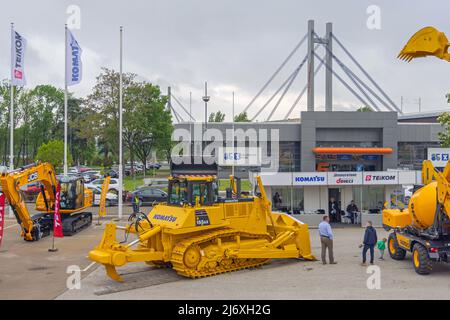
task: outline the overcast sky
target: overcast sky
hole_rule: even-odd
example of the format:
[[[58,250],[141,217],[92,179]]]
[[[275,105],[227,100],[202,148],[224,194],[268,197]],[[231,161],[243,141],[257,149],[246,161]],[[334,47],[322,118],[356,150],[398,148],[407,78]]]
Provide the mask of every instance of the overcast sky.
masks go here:
[[[405,112],[417,112],[419,96],[422,102],[422,111],[449,108],[445,101],[445,93],[450,91],[450,63],[433,58],[414,60],[409,64],[395,58],[411,35],[421,28],[430,25],[450,35],[450,1],[374,1],[354,0],[350,1],[200,0],[128,0],[124,1],[90,0],[37,0],[22,1],[16,0],[3,3],[0,13],[0,43],[2,48],[0,58],[0,79],[9,78],[10,44],[10,22],[15,22],[16,30],[28,40],[28,50],[26,54],[26,73],[29,88],[46,82],[63,88],[64,74],[64,24],[69,16],[66,12],[69,5],[78,5],[81,11],[81,29],[72,31],[83,49],[84,78],[81,84],[69,88],[77,95],[82,97],[89,93],[102,66],[118,69],[119,59],[119,26],[124,25],[124,71],[137,73],[141,79],[160,85],[163,91],[171,84],[174,93],[188,109],[190,90],[193,96],[193,116],[199,121],[205,116],[202,100],[204,81],[208,81],[211,111],[221,110],[227,114],[226,120],[231,119],[231,95],[235,91],[236,113],[241,112],[307,31],[307,19],[315,19],[316,32],[321,36],[325,33],[325,22],[333,22],[334,33],[394,101],[400,106],[400,96],[404,97]],[[305,44],[264,93],[248,111],[251,118],[301,61],[306,53]],[[335,79],[334,84],[334,109],[339,110],[355,109],[362,104]],[[272,119],[282,119],[307,81],[304,67]],[[366,12],[370,4],[380,7],[381,30],[370,30],[366,24],[370,15]],[[324,75],[323,69],[316,78],[316,110],[324,110]],[[356,72],[356,68],[335,43],[335,54]],[[298,117],[300,111],[306,109],[306,97],[303,97],[289,118]],[[258,117],[260,121],[266,119],[270,111],[269,107]],[[182,117],[188,117],[175,105]],[[342,74],[339,68],[335,63],[335,70]],[[322,47],[317,53],[324,55]]]

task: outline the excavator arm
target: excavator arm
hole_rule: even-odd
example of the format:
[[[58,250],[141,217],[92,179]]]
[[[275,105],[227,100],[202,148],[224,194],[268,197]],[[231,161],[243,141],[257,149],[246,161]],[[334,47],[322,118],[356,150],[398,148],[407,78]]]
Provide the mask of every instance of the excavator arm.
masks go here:
[[[25,203],[20,189],[21,187],[34,182],[39,182],[43,184],[45,196],[44,196],[47,212],[49,212],[53,210],[55,199],[55,189],[57,182],[53,166],[48,163],[41,163],[37,164],[32,164],[10,172],[3,173],[0,177],[0,184],[8,202],[12,208],[15,216],[23,231],[24,237],[27,240],[33,240],[32,231],[33,231],[34,223]]]
[[[445,34],[433,27],[425,27],[417,32],[412,36],[404,47],[401,51],[398,56],[399,59],[409,62],[414,59],[417,58],[429,56],[434,56],[440,59],[445,60],[450,62],[450,54],[448,53],[448,49],[450,45],[449,41]]]

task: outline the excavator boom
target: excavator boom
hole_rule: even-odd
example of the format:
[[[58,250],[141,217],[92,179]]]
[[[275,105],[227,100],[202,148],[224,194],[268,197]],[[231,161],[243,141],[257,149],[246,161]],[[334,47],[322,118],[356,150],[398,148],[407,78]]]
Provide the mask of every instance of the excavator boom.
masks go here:
[[[34,241],[38,240],[43,236],[48,235],[53,224],[52,215],[54,211],[56,187],[58,183],[53,166],[49,163],[39,163],[28,165],[12,171],[2,173],[0,177],[0,184],[8,202],[12,209],[17,221],[21,225],[23,238],[28,241]],[[71,214],[81,211],[91,206],[93,199],[93,194],[91,190],[84,190],[83,182],[81,178],[75,179],[64,176],[60,182],[62,187],[61,206],[61,213],[65,216],[71,216],[63,222],[63,229],[69,230],[73,233],[91,223],[93,216],[89,213],[80,213],[76,215]],[[36,209],[43,213],[31,216],[23,197],[21,190],[22,187],[35,182],[41,183],[41,192],[36,201]]]

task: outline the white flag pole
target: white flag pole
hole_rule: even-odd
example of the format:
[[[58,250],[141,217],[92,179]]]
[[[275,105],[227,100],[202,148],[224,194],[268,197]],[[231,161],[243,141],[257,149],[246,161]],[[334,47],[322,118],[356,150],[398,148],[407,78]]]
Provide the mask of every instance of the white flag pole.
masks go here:
[[[68,92],[67,79],[67,46],[67,24],[65,24],[65,80],[64,101],[64,164],[63,168],[64,172],[64,176],[68,174],[67,153],[67,135],[68,127],[67,129],[68,113],[68,95],[67,90]]]
[[[232,93],[232,134],[233,132],[232,137],[233,155],[232,174],[234,178],[235,172],[235,148],[234,143],[235,137],[234,139],[235,131],[235,127],[234,122],[235,112],[234,107],[235,109],[235,104],[234,100],[235,96],[234,91]]]
[[[14,156],[14,93],[13,76],[12,72],[14,64],[13,57],[14,59],[13,49],[14,51],[14,23],[11,23],[11,72],[10,95],[10,170],[12,171],[14,168],[14,164],[13,160]],[[8,216],[11,218],[13,217],[13,212],[11,208],[11,206],[9,206]]]
[[[14,67],[14,52],[13,54],[14,46],[14,25],[15,24],[11,23],[11,74],[10,95],[10,170],[12,171],[14,168],[14,164],[13,160],[14,156],[14,91],[13,76],[12,71]]]
[[[119,82],[119,182],[118,205],[118,218],[121,219],[123,214],[123,165],[122,160],[123,162],[122,138],[122,94],[123,96],[122,87],[122,66],[123,44],[123,28],[124,27],[120,26],[120,59]]]

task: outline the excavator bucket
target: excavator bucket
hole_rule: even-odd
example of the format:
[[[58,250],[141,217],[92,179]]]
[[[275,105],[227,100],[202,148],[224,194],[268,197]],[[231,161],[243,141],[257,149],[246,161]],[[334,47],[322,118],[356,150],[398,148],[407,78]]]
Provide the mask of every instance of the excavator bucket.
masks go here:
[[[450,62],[450,53],[449,55],[448,50],[450,43],[448,39],[444,33],[439,31],[433,27],[425,27],[414,34],[409,40],[401,51],[398,56],[399,59],[409,62],[413,59],[428,56],[433,56]]]

